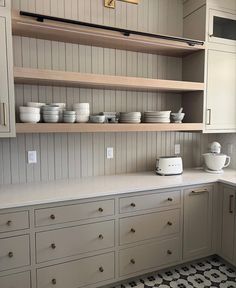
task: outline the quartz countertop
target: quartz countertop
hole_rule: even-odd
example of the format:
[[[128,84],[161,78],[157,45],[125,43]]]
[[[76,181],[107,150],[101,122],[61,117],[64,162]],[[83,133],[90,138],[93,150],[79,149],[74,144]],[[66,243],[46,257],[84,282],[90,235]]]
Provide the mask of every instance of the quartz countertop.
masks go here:
[[[185,171],[181,176],[159,176],[152,172],[148,172],[125,174],[110,176],[100,176],[69,180],[60,180],[48,182],[44,182],[25,184],[18,184],[0,185],[0,209],[12,208],[51,203],[65,201],[87,199],[95,197],[108,196],[114,196],[129,193],[150,190],[162,189],[209,183],[219,182],[231,185],[236,187],[236,170],[225,169],[224,174],[211,174],[199,169],[190,169]]]

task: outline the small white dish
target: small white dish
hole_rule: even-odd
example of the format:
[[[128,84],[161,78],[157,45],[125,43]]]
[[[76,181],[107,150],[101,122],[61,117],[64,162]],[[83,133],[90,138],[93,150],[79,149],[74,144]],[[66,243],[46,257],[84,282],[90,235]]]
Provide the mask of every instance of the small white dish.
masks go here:
[[[93,123],[104,123],[105,121],[105,115],[91,115],[89,118],[90,122]]]
[[[32,107],[24,106],[20,106],[19,108],[19,112],[22,113],[31,113],[40,114],[40,108]]]
[[[26,104],[28,107],[41,108],[46,105],[46,103],[36,102],[27,102],[27,104]]]
[[[38,123],[40,120],[40,114],[38,113],[27,113],[21,112],[19,116],[21,122],[26,123]]]
[[[76,122],[81,123],[85,123],[89,121],[89,116],[80,115],[76,115]]]

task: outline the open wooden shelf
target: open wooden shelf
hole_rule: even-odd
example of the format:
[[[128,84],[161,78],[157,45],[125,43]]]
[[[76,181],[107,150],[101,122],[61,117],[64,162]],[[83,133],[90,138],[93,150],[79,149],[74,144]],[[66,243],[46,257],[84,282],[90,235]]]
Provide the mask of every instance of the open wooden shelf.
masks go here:
[[[58,123],[53,124],[45,123],[30,124],[26,123],[16,123],[16,132],[19,133],[76,133],[81,132],[81,133],[104,132],[146,132],[169,131],[199,131],[203,130],[203,123],[188,123],[174,124],[176,123],[166,124],[153,124],[142,123],[140,124],[104,124],[82,123],[76,123],[72,124]]]
[[[28,84],[32,85],[36,84],[53,86],[52,85],[62,86],[91,88],[114,89],[124,90],[147,91],[183,92],[200,91],[204,91],[204,83],[191,82],[156,79],[142,78],[133,77],[117,76],[105,75],[71,72],[26,68],[14,67],[14,79],[16,84]]]
[[[12,16],[12,21],[13,35],[37,38],[42,39],[51,40],[88,45],[133,51],[149,53],[170,56],[180,57],[205,49],[204,45],[196,45],[192,46],[185,42],[166,39],[161,39],[138,35],[132,34],[128,37],[117,31],[111,31],[99,28],[89,27],[79,25],[71,24],[49,20],[44,20],[44,22],[40,22],[36,21],[35,17],[21,16],[18,11],[13,11]]]

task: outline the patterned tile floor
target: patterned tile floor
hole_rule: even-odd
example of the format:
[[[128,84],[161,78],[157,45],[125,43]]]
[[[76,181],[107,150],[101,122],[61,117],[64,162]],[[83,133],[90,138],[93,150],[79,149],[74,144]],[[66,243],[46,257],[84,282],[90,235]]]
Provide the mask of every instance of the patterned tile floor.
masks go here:
[[[121,285],[112,288],[129,288],[133,287],[138,288],[149,288],[153,287],[166,288],[170,287],[173,288],[207,288],[209,287],[214,288],[218,287],[221,288],[236,288],[236,271],[229,266],[224,263],[217,257],[212,257],[205,260],[195,262],[191,264],[185,265],[180,266],[174,269],[169,270],[165,270],[164,272],[155,274],[146,278],[140,279]]]

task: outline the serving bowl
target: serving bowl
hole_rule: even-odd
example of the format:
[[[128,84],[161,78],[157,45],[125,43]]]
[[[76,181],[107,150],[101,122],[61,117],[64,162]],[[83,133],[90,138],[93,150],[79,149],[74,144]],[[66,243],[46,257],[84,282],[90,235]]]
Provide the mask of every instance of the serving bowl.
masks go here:
[[[28,112],[24,113],[26,112],[21,112],[19,116],[21,122],[26,123],[38,123],[40,120],[40,113],[30,113]]]

